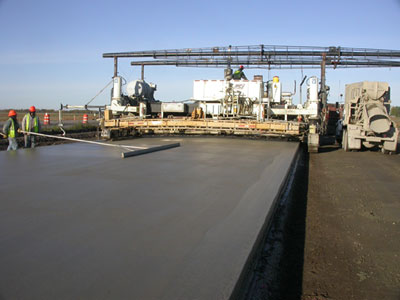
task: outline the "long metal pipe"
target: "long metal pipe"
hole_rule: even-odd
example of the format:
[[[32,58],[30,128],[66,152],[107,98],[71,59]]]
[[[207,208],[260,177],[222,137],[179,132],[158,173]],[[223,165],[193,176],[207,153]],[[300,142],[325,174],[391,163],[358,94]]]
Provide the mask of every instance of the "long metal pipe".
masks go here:
[[[93,109],[105,109],[106,105],[67,105],[69,104],[63,105],[61,103],[61,109],[86,109],[84,110]]]
[[[125,57],[151,57],[155,58],[170,57],[184,56],[189,57],[194,57],[198,56],[201,57],[210,56],[214,57],[216,56],[220,57],[229,56],[256,56],[260,57],[279,56],[320,56],[326,52],[320,51],[264,51],[262,56],[259,51],[255,51],[245,52],[239,51],[228,53],[197,52],[192,52],[188,53],[182,52],[175,52],[177,53],[169,52],[156,51],[154,52],[131,52],[109,53],[104,53],[102,58]],[[382,52],[379,51],[375,52],[348,52],[342,51],[339,53],[327,53],[328,56],[353,56],[362,57],[366,56],[371,57],[400,57],[400,51],[396,51]]]
[[[327,99],[326,86],[326,56],[325,52],[322,56],[321,67],[321,98],[324,109],[326,106]]]
[[[302,80],[299,86],[300,92],[300,96],[299,94],[300,100],[300,104],[302,104],[302,86],[304,83],[307,77],[307,75],[305,75]]]
[[[125,145],[113,144],[109,144],[100,142],[85,140],[72,138],[61,136],[48,135],[46,134],[38,133],[23,131],[21,131],[21,133],[34,135],[39,136],[47,137],[51,138],[67,140],[78,142],[88,143],[93,144],[104,146],[114,147],[132,149],[148,149],[148,147],[131,146]]]
[[[114,76],[113,76],[114,78],[118,76],[118,57],[114,57]]]
[[[214,48],[194,49],[159,50],[106,53],[102,54],[104,58],[124,57],[150,57],[155,58],[178,57],[224,57],[247,56],[263,57],[278,56],[317,56],[321,57],[324,52],[328,56],[336,56],[341,57],[345,56],[356,57],[376,57],[380,58],[385,57],[389,58],[400,57],[400,51],[396,50],[352,48],[330,47],[315,47],[316,50],[309,50],[314,48],[301,46],[297,47],[293,46],[267,46],[261,45],[259,49],[254,48],[254,50],[230,50],[222,48],[216,52]],[[304,48],[304,50],[292,50],[292,48]]]
[[[231,66],[240,65],[246,65],[250,66],[259,65],[261,69],[269,66],[280,65],[285,65],[302,66],[306,65],[313,66],[321,66],[321,60],[267,60],[251,60],[253,61],[245,60],[237,60],[231,62]],[[137,66],[141,65],[152,66],[168,65],[177,66],[199,66],[222,67],[226,67],[228,62],[219,60],[220,61],[184,61],[162,60],[155,60],[153,61],[132,61],[131,64],[133,66]],[[400,67],[400,61],[347,61],[343,59],[337,62],[326,61],[326,67],[331,68],[337,68],[349,66],[356,67]]]

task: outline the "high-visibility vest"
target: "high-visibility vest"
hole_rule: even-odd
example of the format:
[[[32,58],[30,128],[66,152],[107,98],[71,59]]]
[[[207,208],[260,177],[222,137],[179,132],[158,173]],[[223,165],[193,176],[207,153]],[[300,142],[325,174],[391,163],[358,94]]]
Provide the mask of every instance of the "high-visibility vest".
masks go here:
[[[32,119],[34,120],[34,124],[32,128],[34,133],[35,131],[37,134],[39,130],[38,125],[38,117],[36,116]],[[24,131],[29,131],[30,115],[31,114],[27,114],[26,117],[27,117],[26,122],[26,130]]]
[[[15,133],[14,120],[11,118],[10,117],[11,123],[10,129],[9,127],[8,137],[13,138],[15,138]]]
[[[240,70],[236,70],[233,75],[233,78],[236,79],[241,79],[242,77],[242,73],[244,73]]]

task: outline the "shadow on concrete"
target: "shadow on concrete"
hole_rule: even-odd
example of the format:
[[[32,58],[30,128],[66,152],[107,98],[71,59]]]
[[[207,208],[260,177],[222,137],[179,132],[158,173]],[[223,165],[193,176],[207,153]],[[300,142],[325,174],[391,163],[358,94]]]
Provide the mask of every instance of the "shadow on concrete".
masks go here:
[[[336,151],[341,149],[341,146],[339,145],[335,145],[336,144],[332,145],[326,145],[322,146],[318,149],[318,153],[324,153],[329,152]]]
[[[400,154],[400,143],[397,144],[397,149],[395,153],[396,154]]]
[[[318,150],[318,153],[322,153],[336,151],[340,149],[341,149],[341,145],[336,142],[336,140],[335,136],[321,136],[320,139],[320,146]]]
[[[283,251],[280,263],[279,273],[278,290],[276,297],[270,299],[301,299],[302,293],[303,274],[305,241],[307,201],[309,174],[309,157],[308,153],[304,151],[297,170],[288,201],[287,216],[284,227],[283,240]]]
[[[238,299],[270,299],[274,300],[283,299],[301,299],[302,293],[304,255],[306,224],[307,196],[308,192],[309,164],[309,155],[307,152],[307,147],[303,146],[295,173],[292,174],[293,180],[280,202],[273,217],[270,229],[261,246],[253,264],[252,274],[247,279],[249,282],[247,286],[248,290],[241,295]]]
[[[320,141],[320,146],[318,150],[318,153],[323,153],[335,151],[342,149],[342,146],[336,142],[335,136],[321,136]],[[378,152],[382,150],[378,147],[372,148],[374,149],[369,149],[362,147],[362,149],[360,150],[352,150],[358,152],[369,151]],[[397,146],[396,151],[395,151],[389,154],[400,154],[400,143],[398,143]]]

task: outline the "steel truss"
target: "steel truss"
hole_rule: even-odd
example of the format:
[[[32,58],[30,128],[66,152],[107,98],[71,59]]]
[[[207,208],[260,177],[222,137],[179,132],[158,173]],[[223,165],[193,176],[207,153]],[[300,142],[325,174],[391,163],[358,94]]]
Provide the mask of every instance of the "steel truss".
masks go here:
[[[238,46],[180,49],[140,51],[113,53],[104,53],[103,58],[132,58],[136,59],[141,58],[151,58],[151,60],[135,60],[130,63],[134,66],[148,66],[173,65],[173,66],[226,68],[243,65],[248,68],[287,69],[314,68],[320,68],[322,62],[328,68],[354,68],[377,67],[400,67],[400,50],[394,50],[358,48],[334,47],[287,46],[267,45],[257,45],[255,46]]]

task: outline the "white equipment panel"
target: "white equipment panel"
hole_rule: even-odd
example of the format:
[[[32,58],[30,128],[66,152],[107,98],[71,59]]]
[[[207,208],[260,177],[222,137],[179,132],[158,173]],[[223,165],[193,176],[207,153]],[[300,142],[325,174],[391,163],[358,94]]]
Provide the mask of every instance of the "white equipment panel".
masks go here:
[[[218,101],[225,98],[225,91],[229,84],[229,81],[223,80],[195,80],[193,90],[193,100],[208,101]],[[231,80],[230,82],[235,92],[240,92],[240,97],[247,97],[253,99],[259,98],[260,94],[260,88],[262,88],[260,81],[252,80]]]

